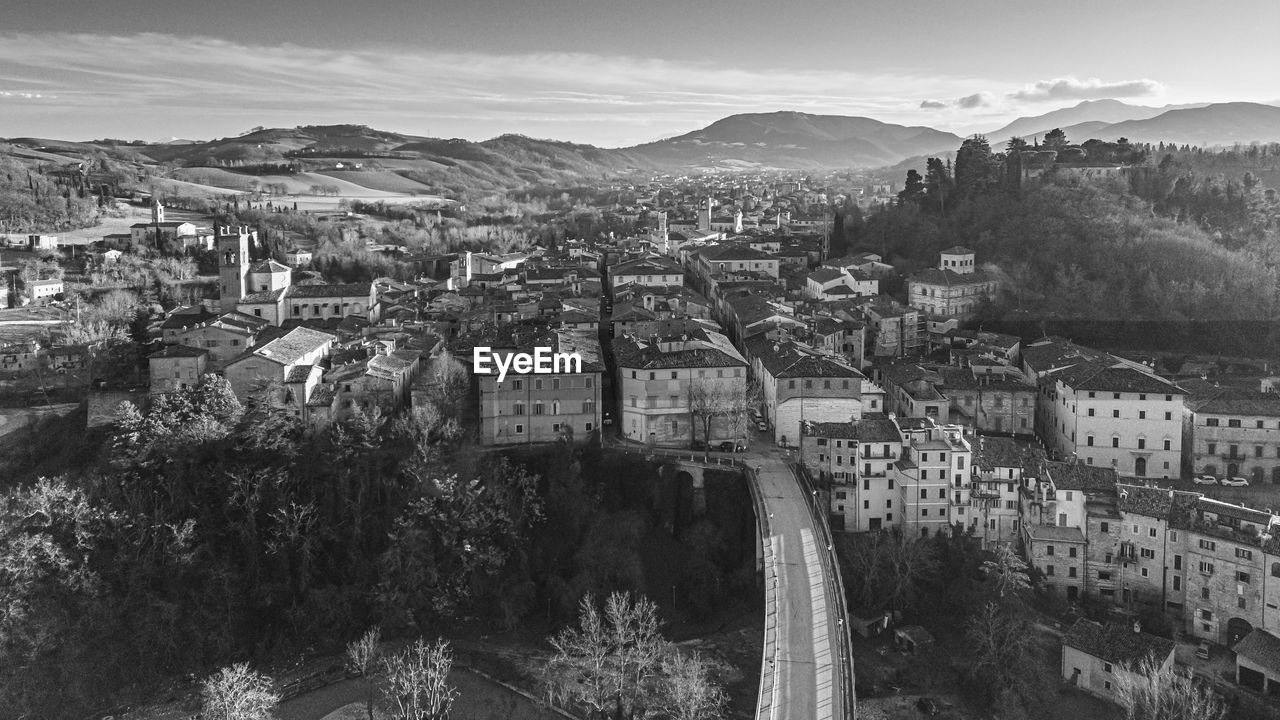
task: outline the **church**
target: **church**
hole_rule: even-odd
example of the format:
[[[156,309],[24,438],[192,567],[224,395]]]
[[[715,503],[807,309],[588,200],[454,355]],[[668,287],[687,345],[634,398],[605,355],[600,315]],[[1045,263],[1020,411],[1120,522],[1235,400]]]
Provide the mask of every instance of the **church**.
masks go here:
[[[314,281],[293,282],[293,273],[290,268],[271,259],[257,261],[251,260],[251,246],[257,243],[257,233],[246,226],[215,226],[215,239],[220,271],[220,312],[237,312],[263,319],[275,326],[282,326],[287,320],[305,321],[339,319],[349,316],[365,317],[370,323],[378,322],[378,309],[373,283],[333,284]]]

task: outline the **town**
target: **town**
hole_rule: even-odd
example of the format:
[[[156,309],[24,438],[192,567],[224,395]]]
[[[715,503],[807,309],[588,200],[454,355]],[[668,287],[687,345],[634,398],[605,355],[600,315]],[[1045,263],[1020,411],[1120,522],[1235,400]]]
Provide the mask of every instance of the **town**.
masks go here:
[[[282,419],[256,424],[252,446],[268,470],[283,439],[411,425],[450,452],[418,450],[417,471],[478,466],[497,453],[572,453],[547,464],[578,465],[586,452],[649,463],[687,484],[694,516],[707,515],[716,472],[728,472],[753,509],[755,592],[764,596],[764,662],[737,714],[764,717],[779,702],[790,717],[897,717],[894,710],[958,712],[959,694],[902,676],[945,641],[919,599],[928,582],[873,580],[883,554],[954,539],[972,543],[973,578],[1003,577],[1033,601],[1036,630],[1053,645],[1055,683],[1070,689],[1073,712],[1117,712],[1126,676],[1178,668],[1233,708],[1233,717],[1266,717],[1280,688],[1280,469],[1280,377],[1267,358],[1094,345],[1058,334],[989,329],[981,320],[1010,291],[1011,260],[959,244],[932,245],[928,267],[905,264],[850,224],[892,208],[926,206],[938,198],[938,174],[925,183],[913,169],[905,182],[886,173],[749,172],[628,178],[575,189],[539,205],[540,221],[514,242],[474,199],[396,205],[349,202],[318,210],[298,209],[290,194],[270,191],[197,203],[176,191],[129,192],[98,200],[137,221],[124,232],[68,242],[55,233],[11,234],[0,258],[9,308],[0,312],[0,385],[6,398],[1,427],[12,472],[52,476],[105,450],[85,444],[54,458],[61,437],[110,438],[115,467],[151,468],[177,461],[168,450],[143,449],[151,427],[199,433],[207,397]],[[1139,174],[1137,149],[1093,163],[1064,141],[1059,150],[1010,145],[997,174],[1023,191],[1061,185],[1087,193]],[[403,242],[396,219],[421,231],[455,225],[480,230],[451,249]],[[800,693],[777,668],[798,641],[822,690]],[[289,574],[316,559],[278,536],[270,547],[290,557]],[[818,588],[804,606],[781,611],[791,581]],[[319,505],[290,517],[296,538]],[[780,632],[771,612],[799,622]],[[992,600],[996,621],[1016,612]],[[570,713],[594,707],[579,695]],[[885,588],[917,587],[887,598]]]

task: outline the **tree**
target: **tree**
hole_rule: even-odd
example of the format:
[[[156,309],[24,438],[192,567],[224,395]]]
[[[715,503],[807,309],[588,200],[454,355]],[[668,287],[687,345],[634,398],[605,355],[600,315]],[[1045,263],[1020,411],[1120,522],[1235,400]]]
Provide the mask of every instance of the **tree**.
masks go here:
[[[986,704],[1007,707],[1011,705],[1030,706],[1039,700],[1039,696],[1044,690],[1044,667],[1038,658],[1035,643],[1036,632],[1027,609],[1019,604],[1000,604],[988,601],[966,623],[965,635],[970,651],[967,671],[970,689]]]
[[[1191,678],[1176,671],[1172,665],[1162,666],[1149,656],[1126,671],[1117,674],[1116,699],[1125,712],[1126,720],[1220,720],[1226,717],[1227,707],[1211,689],[1196,685]]]
[[[1058,128],[1056,128],[1047,132],[1044,137],[1044,146],[1048,149],[1057,151],[1065,148],[1068,143],[1067,138],[1064,131]]]
[[[358,674],[366,683],[366,707],[368,720],[373,720],[373,713],[376,696],[376,685],[372,677],[373,672],[377,666],[380,653],[380,643],[381,637],[379,628],[375,627],[369,629],[358,639],[348,644],[346,665],[349,672]]]
[[[711,678],[708,666],[697,653],[686,655],[674,650],[663,658],[662,669],[665,679],[665,686],[661,695],[659,707],[671,720],[717,720],[725,716],[728,698],[724,691]]]
[[[396,720],[442,720],[448,717],[454,701],[458,694],[457,689],[447,683],[447,677],[452,667],[453,659],[449,643],[441,638],[431,645],[420,638],[405,651],[388,657],[384,662],[387,679],[386,697],[388,708]]]
[[[640,708],[649,706],[655,698],[655,688],[651,680],[660,668],[666,645],[659,632],[656,605],[642,596],[633,600],[630,593],[612,593],[606,601],[603,614],[597,607],[591,594],[584,596],[580,603],[579,627],[564,629],[549,640],[557,652],[548,665],[544,680],[551,703],[560,704],[567,700],[584,705],[595,717],[607,717],[611,708],[618,717],[636,717]]]
[[[897,194],[901,205],[912,202],[917,202],[923,198],[925,193],[925,186],[922,178],[916,169],[912,168],[907,171],[905,182],[904,189]]]
[[[689,393],[689,404],[691,416],[702,426],[702,435],[709,449],[712,433],[712,427],[716,418],[722,418],[727,432],[734,438],[746,437],[747,431],[748,414],[753,402],[751,397],[755,390],[749,391],[748,384],[739,378],[704,378],[691,383]]]
[[[280,700],[279,695],[273,691],[271,678],[250,669],[247,663],[241,663],[223,669],[203,682],[202,689],[202,719],[207,720],[270,720],[273,716],[272,710]]]
[[[1001,179],[1002,171],[1000,160],[992,154],[988,141],[982,135],[976,135],[963,141],[956,155],[954,169],[954,178],[956,193],[961,196],[970,198],[984,194]]]
[[[934,574],[938,565],[931,541],[907,537],[899,531],[843,536],[836,541],[843,545],[840,556],[845,568],[844,577],[853,579],[846,584],[851,606],[863,613],[875,613],[888,609],[902,611],[913,605],[925,580]]]
[[[994,559],[983,562],[983,569],[992,580],[997,594],[1001,598],[1018,596],[1030,589],[1030,582],[1028,574],[1028,565],[1012,548],[1009,544],[1002,544],[996,549]]]

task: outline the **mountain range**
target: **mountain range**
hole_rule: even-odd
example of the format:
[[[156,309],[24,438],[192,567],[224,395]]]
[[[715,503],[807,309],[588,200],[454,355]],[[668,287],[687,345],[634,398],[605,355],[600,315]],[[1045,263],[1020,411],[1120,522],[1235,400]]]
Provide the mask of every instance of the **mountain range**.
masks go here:
[[[301,166],[307,177],[294,178],[290,187],[329,182],[316,174],[385,194],[460,194],[552,184],[569,184],[628,174],[766,169],[808,170],[866,168],[922,164],[921,157],[955,152],[963,138],[925,126],[901,126],[864,117],[820,115],[788,111],[732,115],[690,133],[626,148],[605,148],[508,134],[481,142],[423,137],[350,125],[258,129],[240,136],[207,141],[179,140],[152,144],[105,141],[77,143],[35,138],[9,139],[10,146],[29,157],[82,157],[101,150],[139,165],[163,166],[170,179],[215,188],[248,189],[256,179],[278,183],[282,165]],[[1132,105],[1114,100],[1098,100],[1015,121],[985,135],[998,149],[1010,136],[1039,137],[1052,128],[1061,128],[1072,143],[1094,138],[1211,146],[1280,141],[1280,106],[1241,102],[1157,107]]]

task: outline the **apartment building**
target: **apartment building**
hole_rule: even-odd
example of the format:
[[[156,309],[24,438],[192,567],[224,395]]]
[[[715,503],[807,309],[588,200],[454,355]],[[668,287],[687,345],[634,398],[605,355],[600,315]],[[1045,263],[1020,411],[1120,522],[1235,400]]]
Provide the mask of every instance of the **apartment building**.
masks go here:
[[[980,436],[973,442],[971,505],[977,515],[984,549],[993,549],[998,546],[1018,543],[1021,520],[1019,497],[1023,487],[1030,487],[1036,482],[1044,456],[1043,451],[1032,443],[999,436]]]
[[[833,529],[851,532],[874,531],[898,526],[904,521],[901,491],[896,484],[897,476],[892,471],[895,461],[902,455],[902,433],[894,419],[882,413],[868,413],[855,422],[829,423],[806,421],[803,426],[800,456],[811,471],[831,480],[833,488],[830,501]]]
[[[553,353],[577,353],[581,358],[581,372],[569,371],[552,374],[517,374],[511,371],[500,381],[497,373],[476,375],[479,390],[480,442],[485,445],[504,445],[554,441],[581,438],[601,427],[601,391],[604,368],[596,332],[564,329],[528,335],[513,334],[491,347],[495,353],[521,352],[533,354],[535,348],[546,347]]]
[[[1077,458],[1086,464],[1112,468],[1122,475],[1140,478],[1175,478],[1181,475],[1182,424],[1184,391],[1169,381],[1121,362],[1078,361],[1067,367],[1044,374],[1039,381],[1040,392],[1037,410],[1037,433],[1051,453],[1062,459]]]
[[[1185,622],[1185,631],[1192,635],[1218,644],[1231,646],[1243,639],[1254,627],[1264,627],[1266,601],[1276,604],[1276,597],[1264,597],[1269,563],[1264,550],[1278,519],[1267,512],[1200,497],[1191,516],[1178,519],[1186,526],[1185,550],[1187,554]]]
[[[941,425],[928,418],[905,418],[896,420],[903,436],[902,455],[893,466],[891,474],[900,490],[904,531],[913,536],[925,537],[949,530],[952,524],[976,525],[977,513],[970,509],[970,481],[972,449],[959,426]]]
[[[682,447],[697,439],[714,443],[745,438],[747,362],[725,335],[710,330],[696,329],[680,335],[640,337],[628,336],[615,339],[613,346],[618,375],[615,385],[618,396],[620,431],[626,439],[656,445]],[[712,413],[699,408],[715,400],[724,410]],[[710,417],[710,437],[702,419]]]
[[[1186,402],[1191,418],[1191,443],[1190,458],[1192,473],[1221,477],[1245,477],[1255,484],[1265,482],[1280,483],[1280,394],[1239,389],[1206,386],[1190,392]]]
[[[959,246],[954,246],[941,252],[938,267],[924,270],[911,276],[907,281],[908,293],[908,303],[932,316],[949,317],[964,317],[972,314],[982,300],[993,296],[998,288],[997,278],[975,266],[975,251]]]
[[[819,354],[794,342],[785,340],[771,343],[753,344],[752,370],[760,382],[765,414],[774,432],[776,442],[786,445],[800,445],[801,423],[807,420],[818,422],[842,422],[857,421],[866,412],[880,412],[883,408],[883,394],[859,371],[835,357]]]

